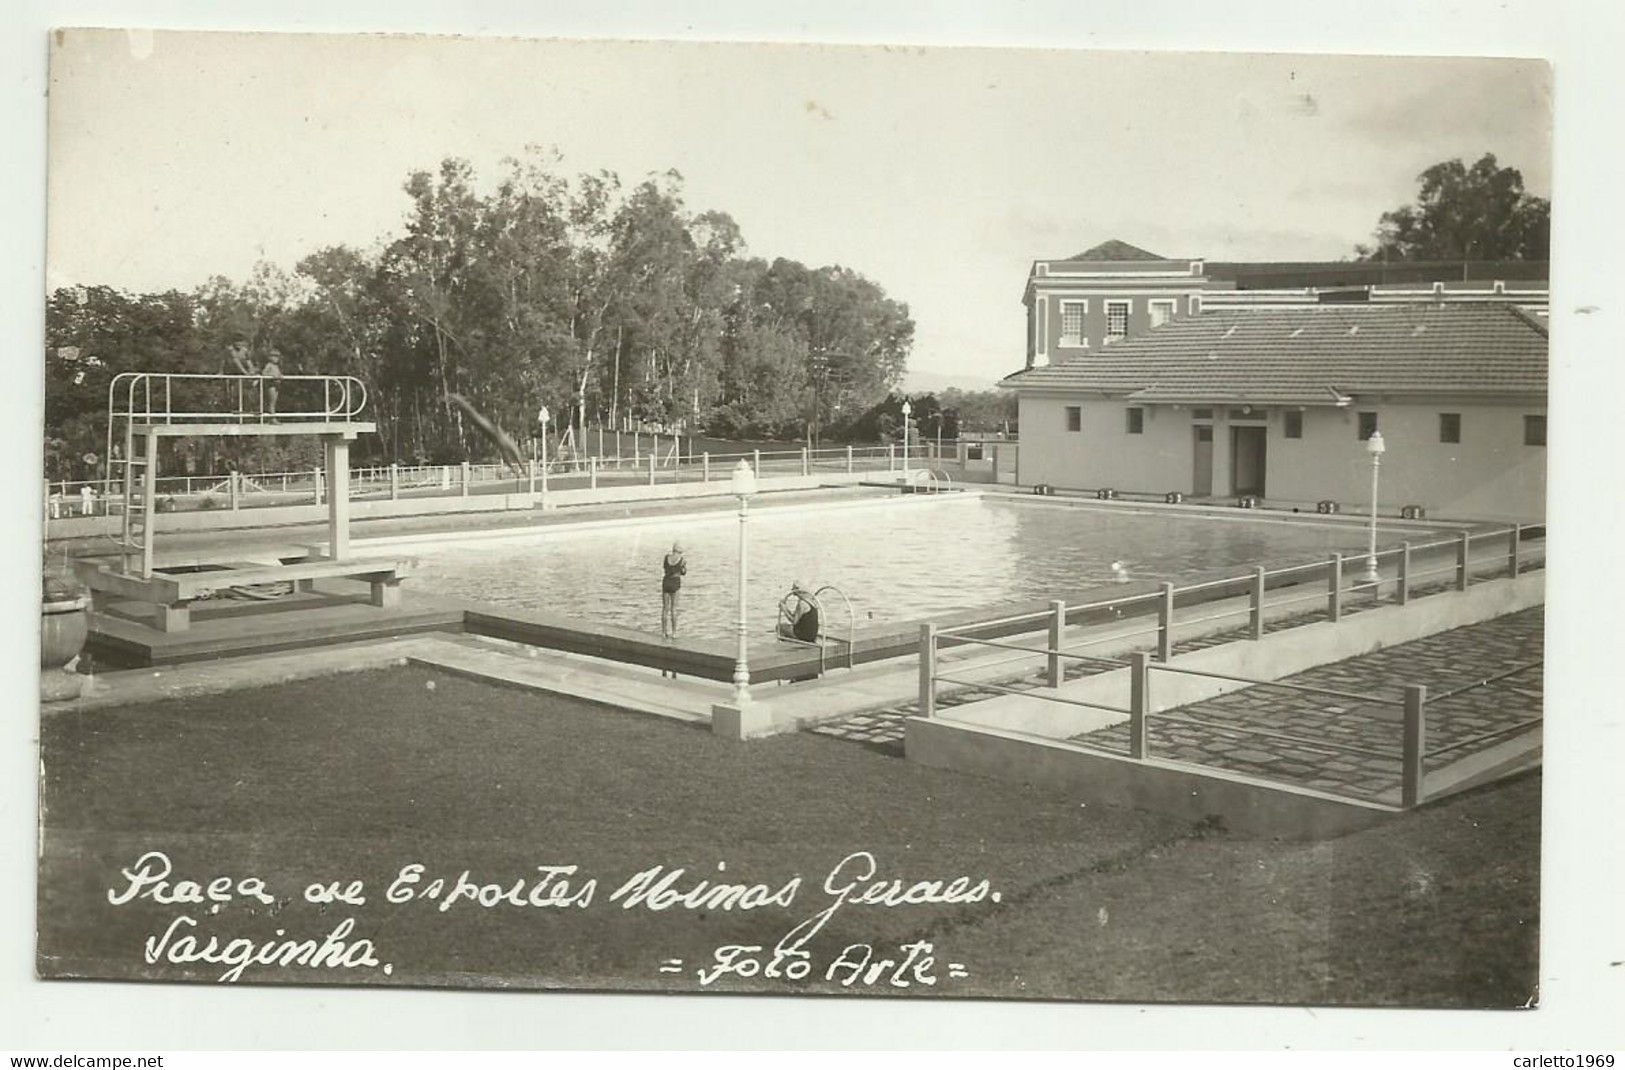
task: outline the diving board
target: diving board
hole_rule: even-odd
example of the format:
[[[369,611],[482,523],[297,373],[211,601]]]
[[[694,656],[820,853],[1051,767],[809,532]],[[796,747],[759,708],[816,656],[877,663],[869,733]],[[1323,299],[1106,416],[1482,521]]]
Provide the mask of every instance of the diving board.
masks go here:
[[[122,372],[109,385],[107,465],[109,482],[122,484],[123,502],[119,568],[84,561],[75,569],[101,608],[113,596],[154,604],[154,626],[161,631],[185,631],[190,625],[189,605],[209,589],[287,582],[304,591],[318,578],[357,579],[372,585],[372,604],[384,608],[397,604],[399,583],[411,567],[408,561],[352,561],[349,544],[349,447],[358,435],[376,432],[376,423],[359,419],[366,404],[366,389],[358,378],[340,375],[215,375],[186,373]],[[272,565],[246,566],[201,562],[191,571],[166,570],[158,566],[155,537],[162,440],[169,437],[311,436],[322,442],[328,507],[328,555]]]

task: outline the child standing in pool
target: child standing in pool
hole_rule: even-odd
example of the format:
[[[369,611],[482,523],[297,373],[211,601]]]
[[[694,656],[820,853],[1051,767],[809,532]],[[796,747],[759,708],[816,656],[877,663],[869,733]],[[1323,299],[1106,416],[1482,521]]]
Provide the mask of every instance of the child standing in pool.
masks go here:
[[[679,601],[682,579],[686,574],[686,560],[681,542],[674,542],[669,553],[663,558],[662,601],[662,621],[663,635],[670,640],[678,636]]]

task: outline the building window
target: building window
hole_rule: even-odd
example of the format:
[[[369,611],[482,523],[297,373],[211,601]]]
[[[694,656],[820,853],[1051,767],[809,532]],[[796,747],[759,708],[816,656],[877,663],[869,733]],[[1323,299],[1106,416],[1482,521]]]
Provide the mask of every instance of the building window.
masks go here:
[[[1524,415],[1524,445],[1546,447],[1547,439],[1546,415]]]
[[[1067,430],[1070,432],[1081,432],[1081,406],[1066,406],[1066,412]]]
[[[1439,413],[1439,442],[1453,444],[1460,443],[1461,425],[1461,415],[1457,413]]]
[[[1126,433],[1137,435],[1143,433],[1144,421],[1144,409],[1139,407],[1128,407],[1126,411]]]
[[[1301,411],[1289,410],[1284,413],[1283,433],[1286,439],[1301,439],[1303,435],[1303,415]]]
[[[1106,341],[1110,342],[1127,336],[1130,301],[1105,301],[1106,325]]]
[[[1152,300],[1148,305],[1150,327],[1155,328],[1169,322],[1175,315],[1175,302],[1171,300]]]
[[[1378,429],[1377,413],[1373,411],[1360,411],[1358,415],[1358,438],[1362,441],[1368,440]]]
[[[1087,305],[1086,301],[1061,301],[1060,305],[1061,313],[1061,332],[1059,346],[1079,347],[1088,345],[1084,333],[1084,328]]]

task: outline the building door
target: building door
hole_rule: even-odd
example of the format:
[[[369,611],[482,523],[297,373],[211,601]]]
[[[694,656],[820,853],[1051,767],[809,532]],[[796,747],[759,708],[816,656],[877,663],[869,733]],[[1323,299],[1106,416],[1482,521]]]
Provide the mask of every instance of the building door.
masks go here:
[[[1212,492],[1213,448],[1213,428],[1209,425],[1199,425],[1194,428],[1193,495],[1199,497],[1211,496]]]
[[[1266,428],[1262,427],[1232,427],[1232,463],[1233,493],[1237,495],[1251,495],[1263,498],[1265,493]]]

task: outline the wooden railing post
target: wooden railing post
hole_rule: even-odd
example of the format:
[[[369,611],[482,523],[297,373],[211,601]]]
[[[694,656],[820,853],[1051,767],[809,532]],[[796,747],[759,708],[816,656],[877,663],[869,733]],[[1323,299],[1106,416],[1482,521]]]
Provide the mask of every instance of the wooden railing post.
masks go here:
[[[853,454],[853,449],[852,445],[848,444],[845,449],[846,465],[846,473],[850,475],[854,471]]]
[[[324,474],[321,467],[317,467],[313,469],[314,479],[314,494],[315,504],[320,505],[324,502],[323,484]]]
[[[390,464],[390,500],[398,500],[400,489],[400,475],[398,462]]]
[[[648,482],[650,486],[656,485],[656,468],[658,460],[658,453],[652,452],[648,455],[649,463]]]
[[[759,448],[752,451],[752,469],[759,477],[761,474],[761,452]]]
[[[1165,663],[1171,660],[1173,645],[1174,585],[1170,582],[1163,582],[1160,586],[1160,596],[1158,604],[1157,660]]]
[[[472,468],[470,462],[465,461],[460,464],[460,489],[461,495],[465,497],[469,496],[471,492]]]
[[[895,471],[895,444],[887,444],[888,472]]]
[[[1141,761],[1147,757],[1149,702],[1150,659],[1146,652],[1135,652],[1130,655],[1130,702],[1129,747],[1130,757]]]
[[[1066,606],[1063,600],[1050,600],[1051,613],[1049,629],[1046,681],[1048,688],[1059,688],[1064,678],[1060,648],[1064,637]]]
[[[702,482],[710,482],[710,455],[708,451],[702,452]]]
[[[595,455],[589,459],[589,485],[590,489],[596,490],[598,485],[598,462],[599,458]]]
[[[1396,591],[1397,604],[1403,605],[1408,603],[1410,594],[1411,543],[1405,540],[1400,547]]]
[[[1461,591],[1467,590],[1470,584],[1470,549],[1471,533],[1463,530],[1459,535],[1457,550],[1457,589]]]
[[[805,477],[810,475],[810,452],[808,448],[804,446],[801,450],[802,470],[801,474]]]
[[[1339,553],[1332,553],[1328,562],[1328,613],[1330,621],[1334,623],[1340,621],[1342,598],[1342,571],[1343,555]]]
[[[229,506],[231,512],[239,511],[241,502],[241,477],[239,472],[234,469],[228,472]]]
[[[1255,640],[1262,640],[1264,636],[1264,607],[1266,580],[1266,571],[1263,566],[1254,566],[1250,596],[1250,639]]]
[[[1403,732],[1402,783],[1402,807],[1410,808],[1420,804],[1425,799],[1424,782],[1425,719],[1426,685],[1409,685],[1405,687]]]
[[[935,717],[935,692],[936,638],[937,626],[933,623],[921,624],[919,659],[919,711],[921,716],[928,718]]]
[[[1521,535],[1521,524],[1514,523],[1508,533],[1509,539],[1508,560],[1509,576],[1514,579],[1518,576],[1520,565],[1519,559]]]

